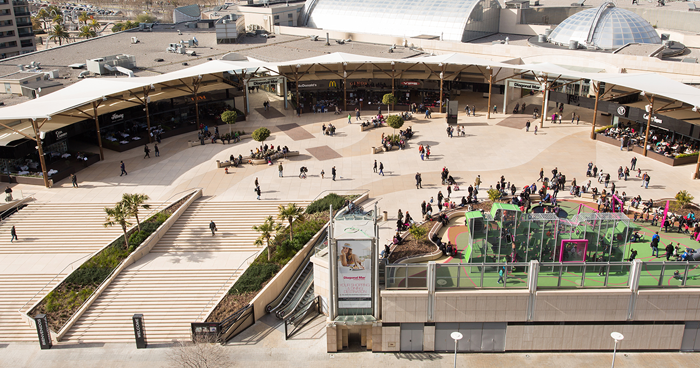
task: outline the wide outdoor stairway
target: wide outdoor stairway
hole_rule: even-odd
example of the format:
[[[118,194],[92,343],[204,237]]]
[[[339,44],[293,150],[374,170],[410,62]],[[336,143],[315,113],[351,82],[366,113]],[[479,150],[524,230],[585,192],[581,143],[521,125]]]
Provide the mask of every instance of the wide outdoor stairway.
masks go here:
[[[191,205],[160,240],[150,253],[123,271],[68,332],[63,339],[69,341],[100,342],[134,341],[132,321],[133,314],[144,314],[146,336],[149,342],[160,342],[176,340],[186,340],[190,338],[190,323],[205,316],[228,290],[247,267],[246,259],[261,249],[253,244],[258,235],[251,227],[262,223],[267,216],[276,216],[280,204],[286,205],[288,201],[222,202],[208,202],[201,200]],[[213,220],[219,229],[215,236],[210,235],[209,224]],[[303,206],[305,202],[295,202]]]
[[[37,332],[21,319],[18,311],[23,305],[25,312],[43,297],[73,269],[79,266],[93,253],[107,245],[122,232],[119,227],[104,228],[103,224],[105,220],[103,208],[114,204],[44,203],[30,202],[27,207],[12,215],[0,224],[0,327],[0,342],[21,341],[37,341]],[[16,226],[19,241],[10,242],[10,228]]]

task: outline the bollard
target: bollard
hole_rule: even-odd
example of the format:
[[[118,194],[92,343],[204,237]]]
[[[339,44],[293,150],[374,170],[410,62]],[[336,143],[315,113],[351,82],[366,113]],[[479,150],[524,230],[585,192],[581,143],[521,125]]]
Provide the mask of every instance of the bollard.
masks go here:
[[[386,221],[384,222],[388,221],[388,213],[387,211],[383,211],[383,213],[382,217],[383,221]]]
[[[52,349],[52,342],[49,328],[47,318],[45,314],[37,314],[34,318],[39,339],[41,349]]]

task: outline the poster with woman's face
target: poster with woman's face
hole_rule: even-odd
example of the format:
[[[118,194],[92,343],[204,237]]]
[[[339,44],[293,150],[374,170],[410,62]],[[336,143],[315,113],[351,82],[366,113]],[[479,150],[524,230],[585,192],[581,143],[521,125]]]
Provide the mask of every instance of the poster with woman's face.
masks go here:
[[[344,308],[367,308],[371,307],[371,290],[372,284],[371,277],[372,273],[371,268],[372,261],[371,256],[371,240],[337,240],[338,258],[337,266],[338,272],[338,289],[339,307]]]

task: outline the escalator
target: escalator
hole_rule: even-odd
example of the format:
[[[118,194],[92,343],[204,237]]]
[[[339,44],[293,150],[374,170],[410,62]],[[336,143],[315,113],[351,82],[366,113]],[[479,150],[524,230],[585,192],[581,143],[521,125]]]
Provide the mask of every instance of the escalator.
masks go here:
[[[302,273],[293,286],[287,293],[282,302],[274,309],[270,313],[274,312],[278,319],[282,319],[294,311],[309,291],[313,294],[313,263],[309,262],[306,266]]]
[[[303,272],[311,272],[307,269],[313,269],[313,265],[310,261],[310,258],[314,255],[314,251],[312,248],[307,254],[300,267],[296,270],[287,283],[276,298],[267,305],[265,309],[267,313],[271,313],[278,309],[283,303],[285,299],[290,294],[290,290],[294,287],[302,276]]]

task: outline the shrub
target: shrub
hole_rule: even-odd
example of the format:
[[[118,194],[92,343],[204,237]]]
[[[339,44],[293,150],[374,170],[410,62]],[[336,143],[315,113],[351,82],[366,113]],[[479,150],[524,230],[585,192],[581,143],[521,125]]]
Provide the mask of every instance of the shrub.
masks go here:
[[[263,284],[275,275],[279,268],[276,264],[266,263],[268,264],[252,264],[235,283],[229,292],[231,294],[241,294],[247,292],[254,292],[260,290]]]
[[[409,233],[417,240],[421,240],[425,237],[427,233],[427,229],[423,227],[412,225],[409,229]]]
[[[700,152],[694,152],[696,153],[684,154],[679,154],[674,157],[676,158],[682,158],[687,157],[698,156],[698,155]]]
[[[606,130],[610,128],[613,128],[613,125],[608,125],[603,127],[602,127],[595,130],[596,133],[602,133]]]
[[[262,127],[257,129],[252,133],[252,138],[256,141],[261,142],[265,141],[270,135],[270,131],[268,128]]]
[[[491,201],[495,201],[501,198],[501,194],[498,190],[494,189],[489,189],[487,192],[488,196]]]
[[[397,101],[397,99],[393,94],[389,93],[390,94],[386,94],[383,96],[382,103],[386,105],[394,105]]]
[[[81,285],[100,284],[108,277],[111,272],[113,268],[99,267],[81,267],[74,272],[66,279],[66,283]]]
[[[689,204],[694,200],[694,196],[692,196],[689,192],[685,190],[681,190],[676,194],[675,198],[678,204],[683,208],[687,206]]]
[[[308,214],[311,214],[324,211],[328,211],[330,205],[334,205],[333,206],[334,211],[342,208],[345,204],[345,198],[341,196],[334,193],[330,193],[322,198],[315,201],[308,205],[305,212]]]
[[[399,129],[403,126],[404,122],[404,121],[400,116],[396,115],[392,115],[388,117],[387,117],[386,121],[388,126],[393,128],[394,129]]]

